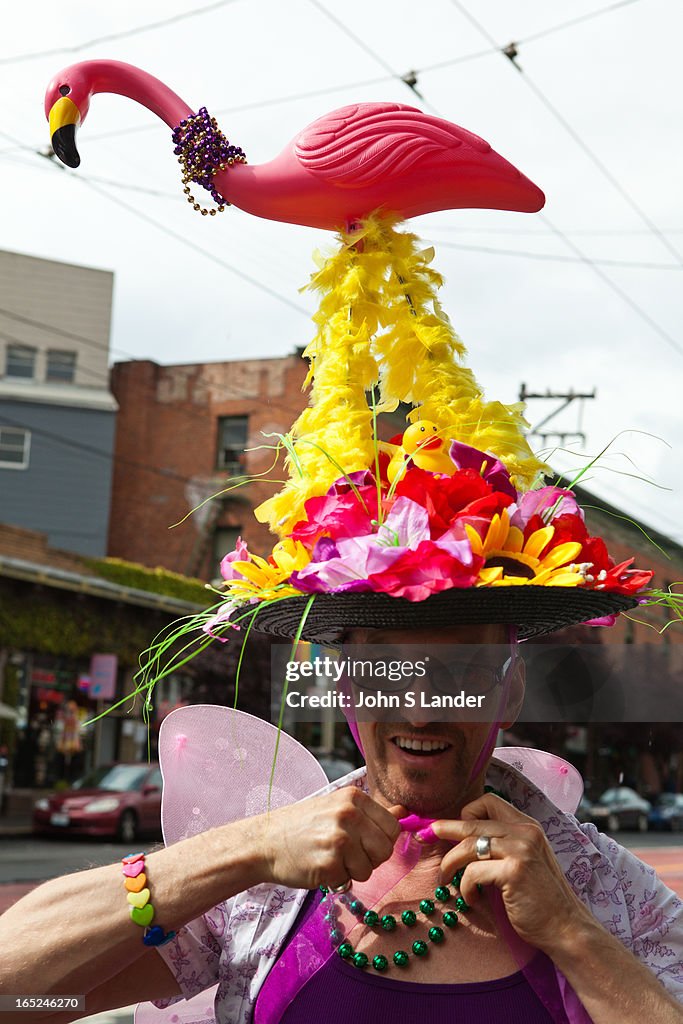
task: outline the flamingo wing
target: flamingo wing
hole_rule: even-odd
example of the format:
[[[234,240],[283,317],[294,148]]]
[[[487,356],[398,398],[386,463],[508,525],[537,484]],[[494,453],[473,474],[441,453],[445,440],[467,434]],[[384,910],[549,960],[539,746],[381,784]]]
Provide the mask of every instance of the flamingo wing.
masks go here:
[[[447,121],[428,115],[416,108],[396,103],[365,103],[343,107],[315,121],[300,133],[294,142],[294,151],[299,162],[306,170],[331,184],[344,188],[362,188],[405,175],[418,165],[448,163],[454,160],[465,161],[476,154],[478,161],[493,152],[489,144],[474,134]]]

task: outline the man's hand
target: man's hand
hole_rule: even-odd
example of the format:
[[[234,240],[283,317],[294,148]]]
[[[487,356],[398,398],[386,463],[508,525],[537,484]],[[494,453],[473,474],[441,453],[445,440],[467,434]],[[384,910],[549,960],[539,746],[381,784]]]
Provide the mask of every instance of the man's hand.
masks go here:
[[[356,787],[346,787],[312,799],[305,800],[251,820],[256,827],[256,836],[264,866],[264,881],[281,883],[291,887],[312,889],[322,885],[339,887],[349,880],[366,881],[376,867],[389,859],[400,832],[398,818],[406,814],[404,807],[394,807],[388,810]]]
[[[474,905],[479,897],[477,884],[494,885],[500,890],[509,921],[522,939],[552,956],[557,944],[581,925],[592,922],[592,917],[568,884],[540,825],[534,820],[493,794],[487,794],[463,807],[461,821],[439,820],[432,825],[434,832],[439,838],[458,843],[442,860],[441,874],[444,881],[449,882],[458,869],[466,868],[460,886],[461,894],[468,904]],[[491,841],[491,859],[478,860],[475,851],[476,838],[486,835]]]

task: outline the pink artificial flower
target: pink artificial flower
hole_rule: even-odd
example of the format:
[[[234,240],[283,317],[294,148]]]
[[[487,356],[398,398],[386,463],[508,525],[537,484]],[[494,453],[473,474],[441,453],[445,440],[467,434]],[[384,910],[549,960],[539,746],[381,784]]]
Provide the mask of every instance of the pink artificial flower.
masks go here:
[[[474,585],[483,559],[474,557],[470,549],[468,563],[464,563],[436,542],[427,539],[421,542],[415,550],[404,551],[399,559],[382,571],[370,574],[369,579],[373,590],[414,601],[424,600],[432,594],[456,587],[469,587]]]
[[[553,510],[552,519],[567,514],[580,516],[583,520],[583,514],[572,491],[552,486],[548,486],[527,492],[519,497],[515,505],[510,507],[511,525],[524,531],[530,519],[535,515],[540,515],[546,525],[550,521],[544,514]]]
[[[335,593],[349,591],[368,591],[372,589],[368,581],[368,576],[372,568],[380,569],[398,559],[404,549],[396,547],[379,546],[376,535],[367,535],[360,538],[341,538],[335,542],[328,538],[321,538],[316,545],[312,560],[306,567],[291,574],[289,583],[305,593]]]
[[[310,498],[306,501],[304,507],[307,518],[296,523],[290,535],[292,539],[301,541],[310,551],[321,536],[328,536],[334,540],[344,537],[359,537],[372,532],[372,519],[377,519],[377,488],[373,485],[363,485],[356,488],[361,500],[344,480],[345,490],[338,481],[327,494]]]
[[[214,632],[218,627],[228,623],[232,629],[237,630],[241,628],[237,623],[230,622],[231,615],[236,611],[239,606],[236,602],[226,600],[216,614],[209,620],[203,624],[202,631],[213,639],[218,640],[222,643],[227,643],[230,637]]]
[[[235,549],[225,556],[220,563],[220,569],[221,575],[225,581],[242,578],[241,574],[232,568],[231,563],[236,562],[251,561],[251,556],[248,551],[246,542],[243,541],[241,537],[237,537]]]
[[[436,541],[429,540],[430,523],[427,510],[407,497],[399,497],[378,533],[357,538],[320,539],[316,545],[311,563],[291,576],[290,583],[303,591],[321,593],[370,590],[406,597],[411,600],[421,600],[433,593],[453,587],[473,586],[483,559],[473,556],[469,541],[458,526],[449,531]]]
[[[409,498],[399,498],[377,533],[368,532],[358,537],[341,537],[336,540],[328,537],[319,538],[314,548],[311,562],[301,570],[292,573],[289,582],[298,589],[308,592],[332,592],[372,590],[367,578],[374,572],[382,573],[412,546],[418,547],[420,541],[429,537],[429,522],[426,510]]]

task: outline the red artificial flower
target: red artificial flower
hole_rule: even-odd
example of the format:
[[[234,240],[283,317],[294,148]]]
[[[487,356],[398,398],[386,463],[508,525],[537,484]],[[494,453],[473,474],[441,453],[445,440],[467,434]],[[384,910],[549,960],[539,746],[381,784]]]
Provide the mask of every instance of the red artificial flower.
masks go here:
[[[654,575],[653,571],[645,570],[631,569],[634,557],[615,566],[602,537],[590,537],[582,518],[575,514],[564,514],[551,521],[555,531],[552,539],[543,551],[542,556],[557,545],[567,542],[581,542],[582,548],[574,561],[589,564],[587,583],[590,589],[602,590],[626,594],[634,594],[648,584]]]
[[[630,558],[608,570],[603,578],[596,577],[596,581],[593,587],[597,590],[604,590],[628,595],[637,593],[650,582],[655,572],[648,570],[641,570],[629,568],[633,564],[634,558]]]
[[[415,550],[408,550],[397,560],[382,572],[370,574],[368,580],[373,590],[414,601],[422,601],[434,593],[453,588],[465,588],[474,586],[483,561],[481,557],[473,556],[471,562],[466,565],[430,540],[423,540]]]
[[[455,519],[473,503],[492,496],[491,488],[478,473],[469,469],[457,471],[451,476],[436,474],[411,466],[396,487],[396,497],[405,496],[423,506],[428,513],[431,539],[437,539],[452,526]],[[512,499],[502,495],[508,505]]]

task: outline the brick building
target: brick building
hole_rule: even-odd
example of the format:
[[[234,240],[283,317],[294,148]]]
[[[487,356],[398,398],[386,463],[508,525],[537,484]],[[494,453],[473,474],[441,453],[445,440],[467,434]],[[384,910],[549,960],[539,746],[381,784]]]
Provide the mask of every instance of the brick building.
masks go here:
[[[268,528],[255,522],[252,509],[276,490],[278,485],[267,482],[274,453],[268,449],[245,451],[278,442],[262,435],[287,432],[303,405],[301,389],[308,367],[298,352],[281,358],[164,366],[151,361],[120,362],[112,368],[111,386],[120,408],[115,454],[108,554],[151,566],[161,565],[174,571],[207,579],[217,576],[219,559],[234,547],[236,536],[243,535],[252,551],[265,554],[273,544]],[[265,479],[229,491],[212,501],[205,500],[230,486],[230,480],[242,474],[263,474]],[[188,515],[182,525],[168,528]]]

